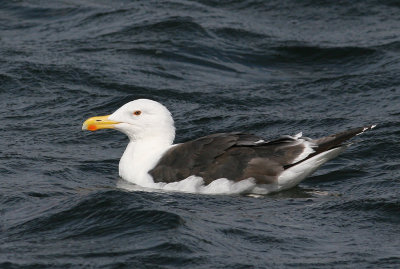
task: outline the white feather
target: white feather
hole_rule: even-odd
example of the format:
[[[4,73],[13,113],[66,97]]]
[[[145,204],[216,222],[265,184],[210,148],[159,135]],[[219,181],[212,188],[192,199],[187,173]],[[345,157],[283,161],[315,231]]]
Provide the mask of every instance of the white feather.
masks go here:
[[[297,139],[301,137],[302,137],[302,132],[300,132],[292,137],[296,138],[294,139]]]
[[[295,159],[291,162],[293,163],[291,164],[296,163],[306,158],[311,154],[315,152],[313,148],[317,146],[314,143],[301,139],[298,140],[302,142],[300,143],[303,144],[304,148],[303,152]]]
[[[310,175],[321,166],[321,165],[340,154],[348,146],[344,146],[332,149],[319,154],[311,158],[291,167],[283,172],[278,179],[278,185],[276,191],[287,189],[295,186],[299,184],[303,180]]]

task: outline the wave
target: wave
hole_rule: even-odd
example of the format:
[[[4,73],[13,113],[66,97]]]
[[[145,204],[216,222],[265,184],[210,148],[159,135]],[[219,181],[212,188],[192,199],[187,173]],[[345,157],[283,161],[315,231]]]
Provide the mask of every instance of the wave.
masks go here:
[[[114,191],[97,191],[82,199],[77,202],[72,198],[59,201],[51,206],[43,212],[29,220],[9,228],[8,230],[10,238],[17,237],[23,232],[26,238],[33,237],[37,237],[40,233],[44,236],[61,238],[65,239],[74,238],[108,237],[113,235],[118,236],[123,235],[140,233],[144,228],[148,231],[159,231],[171,229],[178,227],[184,223],[183,219],[177,214],[159,209],[143,208],[144,202],[142,197],[138,196],[137,199],[142,202],[138,204],[136,203],[131,204],[133,196],[129,193],[129,197],[119,191]]]
[[[354,58],[362,56],[369,57],[378,52],[374,49],[370,48],[358,47],[330,47],[308,46],[282,46],[273,48],[275,51],[280,52],[282,57],[287,59],[300,57],[306,59],[314,61],[336,60],[343,59]]]
[[[294,66],[304,66],[304,69],[309,69],[310,67],[324,65],[334,65],[343,64],[347,67],[352,67],[357,68],[361,63],[365,65],[365,61],[370,62],[377,58],[381,54],[378,50],[370,48],[356,47],[331,47],[307,46],[290,46],[282,45],[276,46],[267,44],[261,51],[261,47],[256,48],[251,51],[246,53],[239,51],[231,56],[232,60],[247,66],[252,66],[252,65],[268,67],[278,67],[275,65],[286,64],[284,65],[291,64]]]
[[[396,198],[375,198],[371,199],[366,198],[362,199],[359,199],[337,203],[334,205],[330,205],[328,204],[321,207],[325,210],[332,211],[347,212],[353,215],[357,211],[356,215],[359,219],[359,214],[367,215],[364,217],[371,219],[382,222],[391,222],[398,223],[400,220],[400,201]]]
[[[178,33],[186,39],[190,38],[190,36],[203,37],[209,36],[206,30],[199,24],[194,21],[192,17],[173,16],[171,17],[166,17],[161,20],[153,22],[140,22],[134,25],[128,26],[106,34],[99,36],[102,38],[117,38],[115,37],[124,38],[131,37],[135,35],[142,35],[141,38],[150,35],[155,34],[159,34],[158,38],[162,39],[170,34]]]

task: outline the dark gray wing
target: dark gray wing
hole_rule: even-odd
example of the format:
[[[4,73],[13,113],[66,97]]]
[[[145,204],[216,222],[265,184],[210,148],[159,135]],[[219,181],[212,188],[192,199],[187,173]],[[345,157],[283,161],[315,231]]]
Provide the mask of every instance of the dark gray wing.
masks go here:
[[[303,140],[288,136],[272,141],[266,142],[261,138],[253,135],[238,133],[221,133],[207,136],[191,141],[177,145],[166,152],[155,167],[149,171],[155,182],[172,182],[184,179],[192,175],[201,176],[207,184],[216,179],[221,178],[227,178],[231,180],[238,181],[251,177],[255,178],[257,182],[266,184],[274,182],[279,174],[284,170],[284,166],[293,163],[303,152],[307,145]]]
[[[261,138],[253,135],[238,133],[225,133],[215,134],[207,136],[175,146],[165,153],[154,168],[149,171],[155,182],[172,182],[184,179],[192,175],[201,176],[207,184],[218,178],[227,178],[231,180],[238,181],[252,177],[259,184],[266,184],[276,182],[280,174],[285,170],[323,152],[341,146],[349,139],[376,126],[371,126],[356,128],[315,140],[299,136],[285,136],[275,140],[269,141],[265,141]]]

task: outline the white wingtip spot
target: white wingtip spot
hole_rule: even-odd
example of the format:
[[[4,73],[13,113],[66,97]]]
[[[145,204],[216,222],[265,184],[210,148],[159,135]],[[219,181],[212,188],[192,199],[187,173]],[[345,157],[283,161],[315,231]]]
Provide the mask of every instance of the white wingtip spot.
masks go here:
[[[364,127],[362,131],[361,132],[357,134],[357,136],[363,133],[368,130],[375,128],[377,125],[378,124],[373,124],[375,125],[372,125],[368,127]]]

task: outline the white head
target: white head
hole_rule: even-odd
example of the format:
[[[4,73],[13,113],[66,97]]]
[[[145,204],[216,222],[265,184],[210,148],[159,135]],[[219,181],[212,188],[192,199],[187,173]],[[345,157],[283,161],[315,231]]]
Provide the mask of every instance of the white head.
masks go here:
[[[147,99],[137,99],[126,104],[110,115],[90,118],[84,122],[82,129],[93,131],[100,129],[116,129],[126,134],[131,141],[135,141],[151,139],[155,138],[159,140],[162,139],[166,142],[172,144],[175,136],[175,130],[173,118],[167,108],[161,104],[155,101]]]

